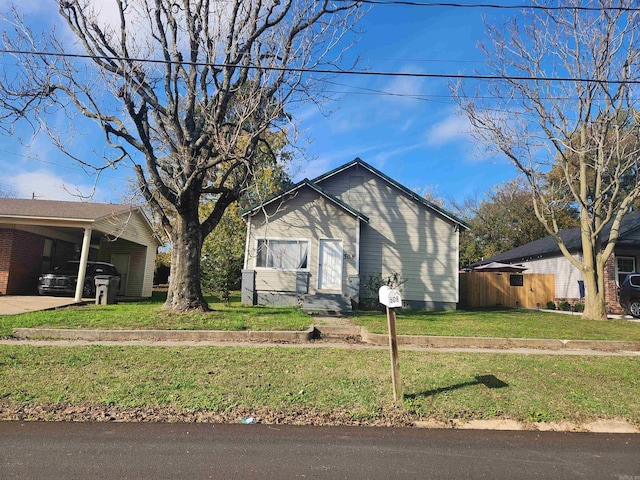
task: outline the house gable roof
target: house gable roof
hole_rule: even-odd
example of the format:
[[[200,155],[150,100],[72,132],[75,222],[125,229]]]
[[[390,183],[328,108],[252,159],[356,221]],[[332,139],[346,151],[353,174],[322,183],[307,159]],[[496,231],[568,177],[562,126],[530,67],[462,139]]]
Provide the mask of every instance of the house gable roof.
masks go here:
[[[368,217],[336,197],[325,191],[315,183],[305,178],[285,191],[268,197],[265,201],[251,206],[241,212],[241,216],[244,217],[255,212],[255,211],[288,195],[292,194],[296,191],[302,188],[307,187],[315,191],[320,195],[362,221],[368,224],[369,220]]]
[[[413,200],[425,207],[433,211],[452,222],[467,230],[470,230],[470,225],[450,212],[420,196],[395,180],[375,168],[357,157],[355,159],[313,179],[312,183],[319,184],[325,180],[343,171],[358,165],[366,169],[370,172],[402,192]]]
[[[95,221],[115,215],[131,211],[134,207],[127,205],[65,201],[40,200],[5,198],[0,198],[0,217],[27,218],[54,219],[77,220]]]
[[[550,235],[507,251],[487,259],[472,264],[472,266],[483,265],[492,262],[502,262],[525,261],[543,257],[560,255],[561,251],[555,239]],[[633,234],[640,230],[640,211],[626,214],[621,224],[619,238],[615,245],[622,246],[636,247],[640,246],[640,238],[634,238]],[[580,227],[573,228],[560,231],[559,234],[570,253],[580,250],[582,245]],[[608,241],[612,221],[610,222],[604,228],[602,233],[603,243]]]
[[[130,205],[88,202],[25,199],[5,198],[0,198],[0,222],[7,221],[18,223],[38,223],[45,222],[49,225],[54,224],[60,226],[89,226],[101,220],[128,215],[134,212],[141,216],[149,230],[150,235],[158,245],[162,245],[162,241],[157,237],[149,220],[140,207]]]

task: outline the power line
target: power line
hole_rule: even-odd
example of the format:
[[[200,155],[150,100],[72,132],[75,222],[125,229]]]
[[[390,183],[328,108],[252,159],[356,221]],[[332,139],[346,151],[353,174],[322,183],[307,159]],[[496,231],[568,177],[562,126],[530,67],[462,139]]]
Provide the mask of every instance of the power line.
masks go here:
[[[566,10],[575,11],[594,11],[598,12],[607,11],[635,12],[640,11],[640,7],[624,7],[620,6],[602,7],[576,6],[560,5],[562,6],[546,6],[530,4],[526,5],[512,5],[481,3],[470,4],[443,2],[420,2],[408,0],[359,0],[359,3],[375,5],[406,6],[441,8],[463,8],[494,9],[517,10],[535,10],[558,11]],[[345,2],[351,0],[338,0]]]
[[[46,164],[52,165],[59,168],[63,168],[71,170],[78,171],[78,166],[65,165],[51,161],[47,160],[43,160],[36,157],[31,156],[9,151],[9,150],[0,149],[0,153],[3,153],[16,156],[41,163]],[[122,178],[100,173],[100,177],[116,180],[122,180]]]
[[[189,66],[198,66],[222,69],[227,68],[247,68],[281,72],[286,71],[296,73],[315,73],[335,75],[368,76],[402,77],[411,78],[424,78],[474,80],[502,80],[525,81],[554,82],[579,82],[603,84],[640,84],[640,80],[629,80],[601,79],[582,77],[542,77],[507,75],[457,74],[447,73],[400,72],[384,71],[345,70],[314,68],[239,65],[235,64],[185,61],[158,59],[150,59],[102,55],[76,54],[60,52],[45,52],[9,49],[0,49],[0,53],[20,55],[30,55],[97,60],[118,61]]]
[[[375,95],[397,97],[419,100],[434,101],[430,99],[452,99],[451,95],[438,94],[406,93],[382,90],[336,82],[329,80],[323,79],[322,82],[328,84],[346,88],[359,90],[361,91],[328,91],[331,93],[336,93],[354,95]],[[466,95],[460,95],[460,98],[470,99],[497,100],[502,98],[496,95],[476,95],[472,96]],[[540,100],[571,100],[577,98],[574,96],[542,96],[536,98]],[[508,100],[518,100],[523,101],[528,98],[512,96]],[[640,101],[640,99],[629,99],[632,101]]]

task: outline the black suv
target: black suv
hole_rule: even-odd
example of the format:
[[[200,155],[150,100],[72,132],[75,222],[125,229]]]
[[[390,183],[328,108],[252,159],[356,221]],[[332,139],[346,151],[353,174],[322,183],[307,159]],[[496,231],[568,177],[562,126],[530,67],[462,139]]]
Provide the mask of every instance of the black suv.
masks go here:
[[[79,265],[79,261],[69,261],[64,264],[55,268],[52,272],[44,274],[39,277],[38,293],[41,295],[74,295],[76,287]],[[118,285],[121,276],[113,264],[102,262],[93,262],[89,261],[87,264],[83,289],[83,297],[93,297],[95,294],[95,275],[104,276],[117,277]]]
[[[640,273],[635,273],[627,275],[627,276],[618,290],[618,296],[620,304],[626,312],[636,318],[640,318]]]

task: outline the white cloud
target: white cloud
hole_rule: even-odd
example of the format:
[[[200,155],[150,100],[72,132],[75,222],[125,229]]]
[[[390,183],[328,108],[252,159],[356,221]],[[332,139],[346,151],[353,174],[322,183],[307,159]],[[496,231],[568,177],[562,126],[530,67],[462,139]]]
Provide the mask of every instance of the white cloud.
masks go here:
[[[470,127],[469,121],[464,117],[456,115],[450,115],[440,122],[431,127],[427,133],[427,144],[431,146],[440,146],[460,139],[469,137]]]
[[[406,145],[402,145],[392,149],[383,151],[378,154],[372,159],[371,163],[378,168],[382,170],[385,166],[390,158],[424,147],[424,143],[414,143]]]
[[[298,181],[304,178],[312,179],[337,167],[353,160],[357,157],[369,163],[379,163],[377,151],[383,151],[387,148],[389,148],[389,144],[378,144],[366,146],[354,146],[347,149],[343,149],[336,151],[323,153],[320,157],[308,162],[305,166],[298,165],[294,172],[294,180]]]
[[[42,169],[34,171],[23,173],[5,177],[4,181],[17,196],[23,198],[31,198],[51,200],[65,200],[78,201],[83,200],[78,195],[87,196],[93,194],[93,201],[99,201],[98,199],[103,197],[102,192],[98,189],[93,193],[93,185],[90,183],[83,184],[79,183],[73,183],[65,180],[56,174],[46,170]]]
[[[416,77],[406,76],[408,77],[398,76],[394,78],[389,82],[381,87],[380,90],[392,95],[384,97],[386,101],[402,105],[413,105],[418,99],[412,97],[423,95],[425,94],[425,79]],[[401,73],[405,73],[420,71],[420,67],[408,65],[399,70]]]

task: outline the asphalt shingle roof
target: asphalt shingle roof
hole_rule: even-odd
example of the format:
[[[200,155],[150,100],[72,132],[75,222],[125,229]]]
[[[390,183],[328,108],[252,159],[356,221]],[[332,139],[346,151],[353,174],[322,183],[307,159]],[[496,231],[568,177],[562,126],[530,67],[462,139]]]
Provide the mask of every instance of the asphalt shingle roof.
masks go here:
[[[551,235],[545,237],[507,251],[473,264],[472,266],[483,265],[492,262],[501,262],[506,263],[516,261],[522,261],[551,255],[560,254],[560,250],[556,241]],[[617,246],[640,246],[640,240],[633,238],[630,234],[640,229],[640,211],[626,214],[621,225],[619,238],[617,242]],[[580,227],[560,231],[559,234],[569,251],[576,251],[581,249],[581,238]],[[604,228],[602,236],[603,242],[608,241],[611,224],[611,222]]]
[[[66,201],[40,200],[5,198],[0,198],[0,216],[11,217],[25,217],[66,219],[89,220],[95,220],[130,211],[134,207],[128,205]]]

